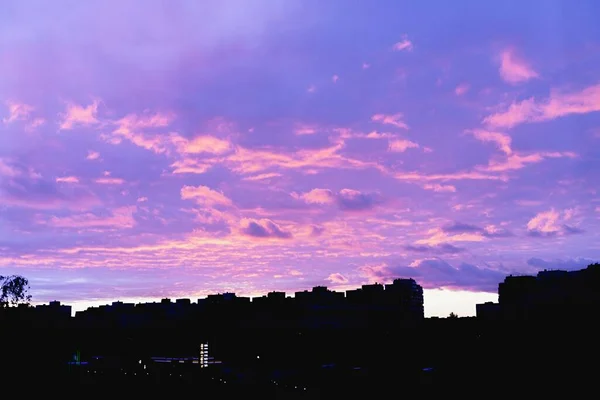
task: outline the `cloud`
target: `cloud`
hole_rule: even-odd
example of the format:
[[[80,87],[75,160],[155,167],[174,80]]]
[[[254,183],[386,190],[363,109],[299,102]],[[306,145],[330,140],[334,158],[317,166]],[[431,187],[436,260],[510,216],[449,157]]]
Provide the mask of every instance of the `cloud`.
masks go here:
[[[137,200],[137,202],[147,202],[148,200],[148,198],[146,197],[139,197]]]
[[[380,203],[381,199],[378,193],[365,193],[351,189],[343,189],[336,193],[328,189],[323,189],[317,188],[302,194],[292,193],[292,197],[302,200],[308,204],[336,204],[341,210],[348,211],[359,211],[371,209],[376,205]]]
[[[125,229],[135,227],[136,222],[132,215],[138,210],[135,206],[131,206],[127,207],[123,207],[112,210],[109,215],[101,215],[90,213],[78,214],[66,217],[53,217],[48,220],[47,224],[55,227],[79,229],[88,228],[92,229],[105,228]]]
[[[159,154],[165,153],[169,150],[169,146],[173,145],[173,137],[168,135],[147,134],[146,131],[158,128],[166,128],[174,119],[174,115],[170,113],[155,113],[151,114],[147,113],[142,115],[134,114],[130,114],[112,123],[117,126],[113,131],[111,135],[105,135],[104,139],[110,143],[115,144],[120,144],[122,139],[125,139],[137,146],[154,152]]]
[[[63,177],[57,177],[56,180],[57,183],[79,183],[79,178],[78,178],[74,176],[67,176]]]
[[[576,226],[566,224],[572,217],[572,211],[568,210],[563,211],[562,213],[552,208],[550,210],[538,213],[528,221],[527,226],[528,235],[535,237],[550,237],[577,234],[583,233],[584,231]]]
[[[100,203],[97,198],[85,188],[79,187],[79,185],[65,185],[57,186],[55,182],[42,179],[31,179],[31,176],[20,175],[4,182],[0,187],[0,204],[7,206],[45,210],[60,209],[71,209],[78,210],[87,209]]]
[[[333,75],[332,77],[332,81],[333,83],[337,83],[338,79],[339,81],[339,76],[337,75]]]
[[[24,120],[28,119],[30,115],[35,109],[31,106],[23,103],[19,103],[11,101],[7,101],[6,104],[9,112],[9,116],[3,119],[4,124],[8,124],[20,120]]]
[[[227,140],[220,139],[213,136],[205,135],[201,136],[198,136],[190,140],[180,137],[174,137],[173,139],[179,152],[185,154],[199,154],[203,153],[212,154],[221,154],[225,153],[231,149],[231,143]]]
[[[310,236],[315,237],[321,236],[325,231],[325,228],[321,226],[313,225],[311,227]]]
[[[511,137],[503,133],[498,132],[494,132],[483,130],[469,130],[465,132],[471,134],[478,140],[485,142],[491,142],[496,144],[501,151],[508,155],[512,155],[511,142],[512,142]]]
[[[261,174],[242,178],[242,180],[247,181],[259,181],[268,180],[274,178],[280,177],[283,175],[279,173],[264,173],[266,174]]]
[[[539,258],[530,258],[527,262],[527,264],[538,269],[543,270],[566,270],[568,271],[584,269],[591,264],[599,262],[599,260],[595,260],[584,258],[557,259],[553,260],[546,260]]]
[[[185,159],[173,162],[170,166],[173,169],[172,174],[204,174],[213,167],[213,164],[189,158],[185,158]]]
[[[102,177],[104,178],[99,178],[95,179],[95,182],[99,184],[110,185],[121,185],[125,183],[124,179],[119,178],[107,177]]]
[[[8,178],[20,176],[23,172],[18,168],[14,166],[8,161],[1,158],[0,159],[0,176],[4,177],[8,177]]]
[[[431,190],[437,192],[456,192],[456,187],[452,185],[431,184],[424,184],[423,187],[426,190]]]
[[[408,125],[403,121],[403,113],[397,113],[392,115],[380,114],[376,114],[371,117],[372,122],[378,122],[382,124],[387,124],[395,126],[402,129],[409,129]]]
[[[519,102],[513,102],[506,110],[489,115],[484,118],[483,123],[491,127],[500,128],[511,128],[524,123],[542,122],[551,120],[573,114],[585,114],[600,111],[600,84],[598,84],[579,91],[571,92],[553,90],[548,98],[538,101],[532,97]]]
[[[231,199],[227,198],[223,193],[213,190],[206,186],[201,185],[196,187],[185,185],[181,190],[181,198],[184,200],[194,200],[200,205],[206,206],[210,207],[219,205],[224,206],[233,206]]]
[[[87,160],[96,160],[100,158],[100,154],[98,152],[92,151],[88,151],[88,155],[86,157]]]
[[[457,96],[461,96],[465,94],[469,91],[470,87],[471,86],[467,83],[462,83],[457,86],[456,87],[454,91]]]
[[[268,238],[289,239],[293,236],[290,232],[282,230],[277,224],[272,221],[268,219],[254,220],[244,219],[241,221],[242,225],[241,233],[245,235],[257,238]]]
[[[71,102],[67,103],[65,113],[61,114],[62,121],[60,124],[59,129],[64,130],[68,130],[72,129],[76,126],[87,126],[97,124],[99,123],[97,116],[99,101],[95,99],[89,106],[83,106],[72,103]]]
[[[300,198],[309,204],[331,204],[335,202],[335,195],[332,191],[328,189],[324,189],[316,188],[306,193],[299,195],[292,193],[292,196],[296,198]]]
[[[408,39],[408,35],[403,34],[401,40],[394,44],[393,46],[393,50],[396,51],[411,51],[413,50],[413,46],[412,42]]]
[[[326,278],[324,279],[329,281],[333,284],[344,284],[348,283],[348,278],[345,277],[345,276],[340,273],[332,273]]]
[[[538,163],[546,159],[555,158],[577,158],[577,154],[568,151],[566,152],[541,152],[526,154],[519,154],[513,153],[506,157],[498,159],[498,158],[490,160],[487,166],[478,166],[477,169],[490,172],[502,172],[521,169],[530,164]]]
[[[531,79],[539,77],[538,73],[526,62],[516,56],[514,50],[510,49],[505,49],[500,55],[500,66],[499,70],[501,78],[506,82],[514,85],[520,83],[525,82]]]
[[[478,267],[472,264],[462,263],[457,266],[453,266],[443,260],[435,258],[414,261],[408,266],[397,266],[385,264],[376,266],[365,266],[358,269],[370,282],[389,282],[397,278],[413,278],[425,289],[445,288],[446,289],[496,293],[499,283],[504,280],[506,273],[487,267]]]
[[[453,223],[446,225],[441,228],[444,233],[448,233],[453,234],[457,233],[462,234],[469,233],[480,234],[485,237],[490,238],[510,237],[514,235],[511,232],[503,228],[493,225],[489,225],[485,227],[481,227],[474,225],[458,222],[453,222]]]
[[[286,169],[302,169],[305,174],[307,170],[319,170],[327,168],[334,169],[363,169],[374,168],[379,170],[383,169],[380,165],[374,162],[360,160],[340,155],[339,151],[343,149],[345,143],[341,142],[325,148],[311,149],[304,149],[289,153],[282,151],[275,151],[264,149],[249,149],[237,146],[235,151],[224,158],[222,162],[234,172],[242,174],[252,174],[265,171],[273,168]]]
[[[372,208],[380,202],[380,196],[376,193],[363,193],[359,191],[350,189],[342,189],[337,196],[337,204],[342,210],[351,211],[358,211],[370,209]]]
[[[300,124],[294,129],[294,133],[297,135],[311,135],[317,133],[318,131],[317,127],[310,125],[306,125]]]
[[[446,243],[442,243],[434,246],[420,245],[410,245],[404,246],[405,250],[419,253],[438,254],[438,255],[445,254],[455,254],[466,251],[465,249]]]
[[[403,152],[411,148],[419,148],[418,144],[409,140],[399,139],[398,140],[394,140],[389,142],[389,150],[393,152]]]

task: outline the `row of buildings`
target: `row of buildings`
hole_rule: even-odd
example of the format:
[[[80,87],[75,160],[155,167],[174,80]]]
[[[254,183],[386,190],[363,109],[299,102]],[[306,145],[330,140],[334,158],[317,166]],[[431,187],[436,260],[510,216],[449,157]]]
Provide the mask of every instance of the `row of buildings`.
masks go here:
[[[76,312],[74,318],[71,318],[71,308],[56,301],[51,302],[47,305],[39,305],[34,308],[28,307],[21,310],[38,323],[67,323],[72,326],[106,328],[126,327],[139,328],[169,324],[215,326],[225,326],[241,328],[277,327],[285,328],[290,327],[316,328],[321,327],[359,327],[374,324],[415,321],[424,319],[423,296],[423,288],[414,279],[396,279],[390,284],[372,284],[344,292],[333,291],[324,286],[319,286],[287,296],[285,292],[271,292],[263,296],[251,298],[238,296],[234,293],[213,294],[194,302],[190,299],[184,298],[173,300],[167,298],[159,302],[134,304],[117,301],[110,304]]]
[[[499,284],[498,291],[499,299],[498,303],[490,302],[476,305],[476,312],[478,319],[489,321],[526,321],[553,320],[587,320],[600,309],[600,264],[591,264],[585,269],[573,271],[553,270],[540,271],[535,275],[509,276]]]

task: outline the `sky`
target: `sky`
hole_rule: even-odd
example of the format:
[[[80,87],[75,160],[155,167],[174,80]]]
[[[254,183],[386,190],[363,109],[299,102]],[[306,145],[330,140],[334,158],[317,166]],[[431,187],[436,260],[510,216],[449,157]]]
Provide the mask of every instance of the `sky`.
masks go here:
[[[600,3],[594,0],[462,1],[229,0],[207,1],[107,0],[75,1],[7,0],[0,3],[0,274],[20,274],[29,279],[34,303],[57,300],[80,309],[117,300],[150,302],[164,297],[197,299],[212,293],[232,292],[253,297],[275,290],[290,293],[322,284],[338,292],[370,283],[389,283],[396,278],[414,278],[425,290],[426,316],[475,315],[475,303],[497,300],[497,285],[509,274],[533,274],[544,269],[580,269],[600,259],[600,29]]]

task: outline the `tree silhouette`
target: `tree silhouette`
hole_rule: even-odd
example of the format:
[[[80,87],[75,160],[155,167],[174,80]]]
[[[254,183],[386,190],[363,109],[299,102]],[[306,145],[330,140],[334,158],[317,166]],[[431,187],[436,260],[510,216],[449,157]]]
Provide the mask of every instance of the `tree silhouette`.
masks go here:
[[[448,317],[449,318],[458,318],[458,315],[453,312],[451,312]]]
[[[27,279],[18,275],[13,275],[11,276],[0,276],[0,308],[6,308],[10,306],[14,306],[20,304],[28,304],[31,299],[31,295],[28,294],[29,288],[29,283]]]

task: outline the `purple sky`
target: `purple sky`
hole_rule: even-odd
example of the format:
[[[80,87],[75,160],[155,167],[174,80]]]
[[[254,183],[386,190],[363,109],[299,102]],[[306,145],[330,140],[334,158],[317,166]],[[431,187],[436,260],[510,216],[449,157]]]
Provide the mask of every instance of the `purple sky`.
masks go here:
[[[579,269],[600,258],[600,28],[598,1],[380,1],[310,0],[126,1],[6,0],[0,6],[0,274],[19,273],[29,278],[36,303],[57,299],[79,307],[116,300],[147,300],[164,297],[200,297],[225,290],[252,296],[272,290],[297,291],[324,284],[337,291],[400,277],[414,277],[426,290],[426,315],[474,314],[476,302],[496,299],[497,284],[509,273],[532,273],[545,268]]]

